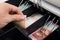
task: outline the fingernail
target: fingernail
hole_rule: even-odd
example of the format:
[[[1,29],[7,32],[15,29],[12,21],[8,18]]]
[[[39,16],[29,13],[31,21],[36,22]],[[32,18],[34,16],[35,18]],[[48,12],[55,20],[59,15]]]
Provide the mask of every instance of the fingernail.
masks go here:
[[[25,18],[26,20],[26,15],[25,15],[20,18],[24,20]]]
[[[27,16],[28,15],[24,15],[25,19]]]

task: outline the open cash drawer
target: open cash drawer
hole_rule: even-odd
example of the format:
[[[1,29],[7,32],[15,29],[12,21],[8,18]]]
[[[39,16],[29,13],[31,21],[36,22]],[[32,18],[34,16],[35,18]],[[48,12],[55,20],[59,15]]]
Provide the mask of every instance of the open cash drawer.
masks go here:
[[[43,36],[41,37],[42,39],[41,40],[59,40],[60,39],[59,37],[60,37],[60,27],[59,27],[60,26],[60,20],[59,17],[51,13],[48,10],[46,10],[40,7],[39,9],[37,7],[34,7],[34,5],[32,5],[33,3],[29,2],[29,5],[32,5],[32,6],[23,11],[24,14],[27,15],[28,19],[30,16],[35,17],[33,15],[37,16],[35,14],[39,14],[40,15],[39,18],[37,20],[35,20],[36,21],[31,24],[31,25],[28,25],[28,27],[25,29],[22,30],[17,26],[13,22],[9,23],[6,27],[2,29],[4,31],[1,33],[1,35],[0,35],[0,40],[40,40],[40,38],[39,38],[40,36],[39,37],[36,35],[36,31],[39,30],[41,31]],[[42,30],[43,28],[46,28],[44,26],[47,26],[47,24],[49,24],[48,26],[51,26],[52,25],[53,26],[57,25],[58,26],[58,28],[56,28],[54,31],[51,32],[51,31],[49,31],[48,35],[43,35],[43,32],[45,32],[44,34],[46,34],[47,33],[46,30]],[[8,0],[7,3],[9,3],[12,4],[18,7],[19,4],[21,0],[18,0],[16,1],[16,0]],[[23,4],[25,1],[27,1],[27,0],[24,0]],[[49,27],[47,29],[49,29]],[[54,18],[56,18],[54,19]],[[57,21],[57,20],[59,20]],[[50,24],[49,23],[50,22]],[[44,31],[42,32],[42,31]],[[50,16],[50,17],[49,16]],[[51,21],[51,22],[50,22]],[[53,22],[53,23],[52,22]],[[52,23],[52,24],[51,23]],[[50,24],[51,24],[51,25]],[[53,24],[53,25],[52,25]],[[42,28],[42,29],[41,28]],[[53,28],[52,28],[53,29]],[[41,29],[41,30],[40,30]],[[42,30],[42,31],[41,30]],[[39,35],[39,34],[38,34]],[[33,36],[34,35],[34,36]],[[33,36],[33,37],[32,36]],[[32,38],[31,38],[32,37]]]

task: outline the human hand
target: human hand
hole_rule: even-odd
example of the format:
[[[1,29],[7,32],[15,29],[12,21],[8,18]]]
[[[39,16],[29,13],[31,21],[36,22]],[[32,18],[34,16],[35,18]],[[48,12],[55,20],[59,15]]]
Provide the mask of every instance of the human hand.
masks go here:
[[[17,7],[7,3],[0,3],[0,29],[7,25],[9,22],[16,21],[20,21],[25,19],[25,16],[23,14]],[[16,12],[16,14],[12,15],[10,14],[11,10],[12,12]]]

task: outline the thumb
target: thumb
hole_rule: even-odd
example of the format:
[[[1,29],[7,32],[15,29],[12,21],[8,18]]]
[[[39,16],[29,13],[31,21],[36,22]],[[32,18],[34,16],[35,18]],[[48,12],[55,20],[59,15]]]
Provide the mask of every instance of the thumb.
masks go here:
[[[19,21],[24,20],[26,16],[24,15],[11,15],[11,21]]]

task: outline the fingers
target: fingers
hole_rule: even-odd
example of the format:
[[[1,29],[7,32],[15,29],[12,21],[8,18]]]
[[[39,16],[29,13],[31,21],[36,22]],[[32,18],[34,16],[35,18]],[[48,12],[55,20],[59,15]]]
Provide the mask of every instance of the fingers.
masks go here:
[[[18,21],[19,20],[20,21],[25,19],[27,17],[25,16],[24,16],[22,12],[18,9],[19,8],[15,6],[10,4],[6,3],[9,8],[9,12],[12,11],[12,12],[16,12],[18,14],[13,15],[9,15],[11,19],[11,21]]]
[[[25,19],[27,17],[25,15],[21,16],[23,15],[12,15],[10,17],[12,22],[13,21],[21,21]]]
[[[24,15],[23,14],[16,6],[10,5],[9,6],[11,10],[9,10],[17,13],[18,14],[12,15],[11,16],[12,19],[10,20],[14,21],[18,21],[19,20],[20,21],[25,19],[27,17]]]
[[[0,3],[0,6],[1,4],[4,8],[5,10],[6,8],[7,12],[10,11],[8,12],[12,11],[17,13],[18,14],[23,15],[23,14],[19,8],[13,5],[6,3]],[[4,4],[4,5],[3,6],[3,4]]]
[[[18,14],[23,15],[23,14],[16,6],[10,5],[11,11],[16,12]]]
[[[12,11],[17,13],[18,14],[23,15],[23,14],[19,8],[13,5],[6,3],[4,3],[6,7],[7,5],[8,7],[9,12]]]
[[[19,8],[10,4],[9,5],[10,11],[18,13],[14,15],[10,15],[11,17],[11,21],[17,21],[20,20],[18,21],[24,20],[26,16],[24,16],[22,12],[18,9]]]

